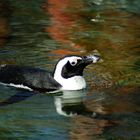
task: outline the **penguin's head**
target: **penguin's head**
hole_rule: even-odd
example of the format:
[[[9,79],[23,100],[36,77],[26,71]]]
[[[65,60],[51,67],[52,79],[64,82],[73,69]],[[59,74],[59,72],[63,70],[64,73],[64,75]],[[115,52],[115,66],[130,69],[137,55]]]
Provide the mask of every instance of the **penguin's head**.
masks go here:
[[[85,82],[83,78],[83,72],[84,68],[90,64],[95,63],[100,60],[100,56],[95,55],[91,56],[84,56],[72,55],[68,55],[70,56],[65,56],[65,57],[59,60],[55,67],[54,74],[54,79],[62,85],[62,87],[66,86],[67,85],[68,87],[68,84],[72,84],[76,86],[76,84],[78,84],[80,85],[83,79],[84,84]],[[66,89],[67,91],[67,88],[63,88]],[[79,80],[79,83],[78,82]],[[79,88],[80,90],[80,87]]]
[[[98,60],[99,62],[100,56],[95,55],[91,56],[82,56],[72,55],[70,56],[65,56],[64,58],[60,59],[56,65],[54,75],[56,75],[60,74],[60,76],[66,79],[70,78],[74,76],[83,76],[83,71],[86,66],[92,63],[96,63]]]

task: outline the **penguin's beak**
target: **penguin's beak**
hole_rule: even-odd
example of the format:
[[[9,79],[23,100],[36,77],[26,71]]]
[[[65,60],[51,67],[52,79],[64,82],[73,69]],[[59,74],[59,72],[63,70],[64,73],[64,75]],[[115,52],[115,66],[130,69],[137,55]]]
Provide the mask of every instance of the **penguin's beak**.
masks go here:
[[[82,58],[83,62],[85,65],[89,65],[89,64],[98,62],[100,60],[100,56],[98,55],[93,55],[91,56],[83,56]]]

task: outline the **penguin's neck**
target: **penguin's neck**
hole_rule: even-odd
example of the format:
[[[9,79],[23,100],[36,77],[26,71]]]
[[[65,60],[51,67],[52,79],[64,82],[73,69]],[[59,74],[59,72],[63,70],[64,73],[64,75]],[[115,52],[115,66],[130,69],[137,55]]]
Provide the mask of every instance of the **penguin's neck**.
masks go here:
[[[60,74],[60,76],[56,74],[55,76],[54,74],[54,79],[60,84],[62,85],[62,89],[65,90],[80,90],[86,88],[86,84],[85,80],[83,76],[74,76],[70,78],[64,79],[66,78],[63,78]]]

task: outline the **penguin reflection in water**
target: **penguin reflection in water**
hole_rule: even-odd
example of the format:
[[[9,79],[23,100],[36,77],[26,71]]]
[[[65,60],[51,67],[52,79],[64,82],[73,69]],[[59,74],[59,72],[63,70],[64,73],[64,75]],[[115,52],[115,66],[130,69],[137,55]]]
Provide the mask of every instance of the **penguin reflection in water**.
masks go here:
[[[84,68],[90,64],[98,62],[100,58],[101,57],[97,55],[87,56],[70,55],[62,58],[58,61],[54,69],[54,72],[49,72],[46,70],[38,68],[34,68],[26,66],[8,65],[1,65],[0,68],[0,83],[5,85],[12,86],[19,88],[23,88],[29,90],[31,93],[31,91],[38,92],[56,92],[62,90],[79,90],[84,89],[86,88],[86,84],[85,80],[83,76],[83,72]],[[10,102],[9,104],[13,102],[14,102],[12,98],[14,98],[16,95],[10,98],[9,97]],[[5,102],[8,103],[8,100]]]
[[[54,98],[54,102],[56,109],[56,110],[58,114],[63,116],[70,117],[77,115],[81,115],[95,118],[96,116],[97,118],[97,114],[94,112],[88,109],[84,103],[84,102],[86,98],[86,92],[83,88],[83,90],[77,90],[73,91],[69,90],[64,90],[62,95],[56,95]]]

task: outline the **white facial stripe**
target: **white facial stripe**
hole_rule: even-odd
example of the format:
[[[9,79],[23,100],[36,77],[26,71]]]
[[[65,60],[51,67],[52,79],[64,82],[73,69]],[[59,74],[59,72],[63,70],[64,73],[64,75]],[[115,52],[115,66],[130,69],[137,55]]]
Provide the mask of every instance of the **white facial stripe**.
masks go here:
[[[77,62],[77,60],[81,60],[83,58],[77,57],[72,57],[68,60],[71,62]]]

